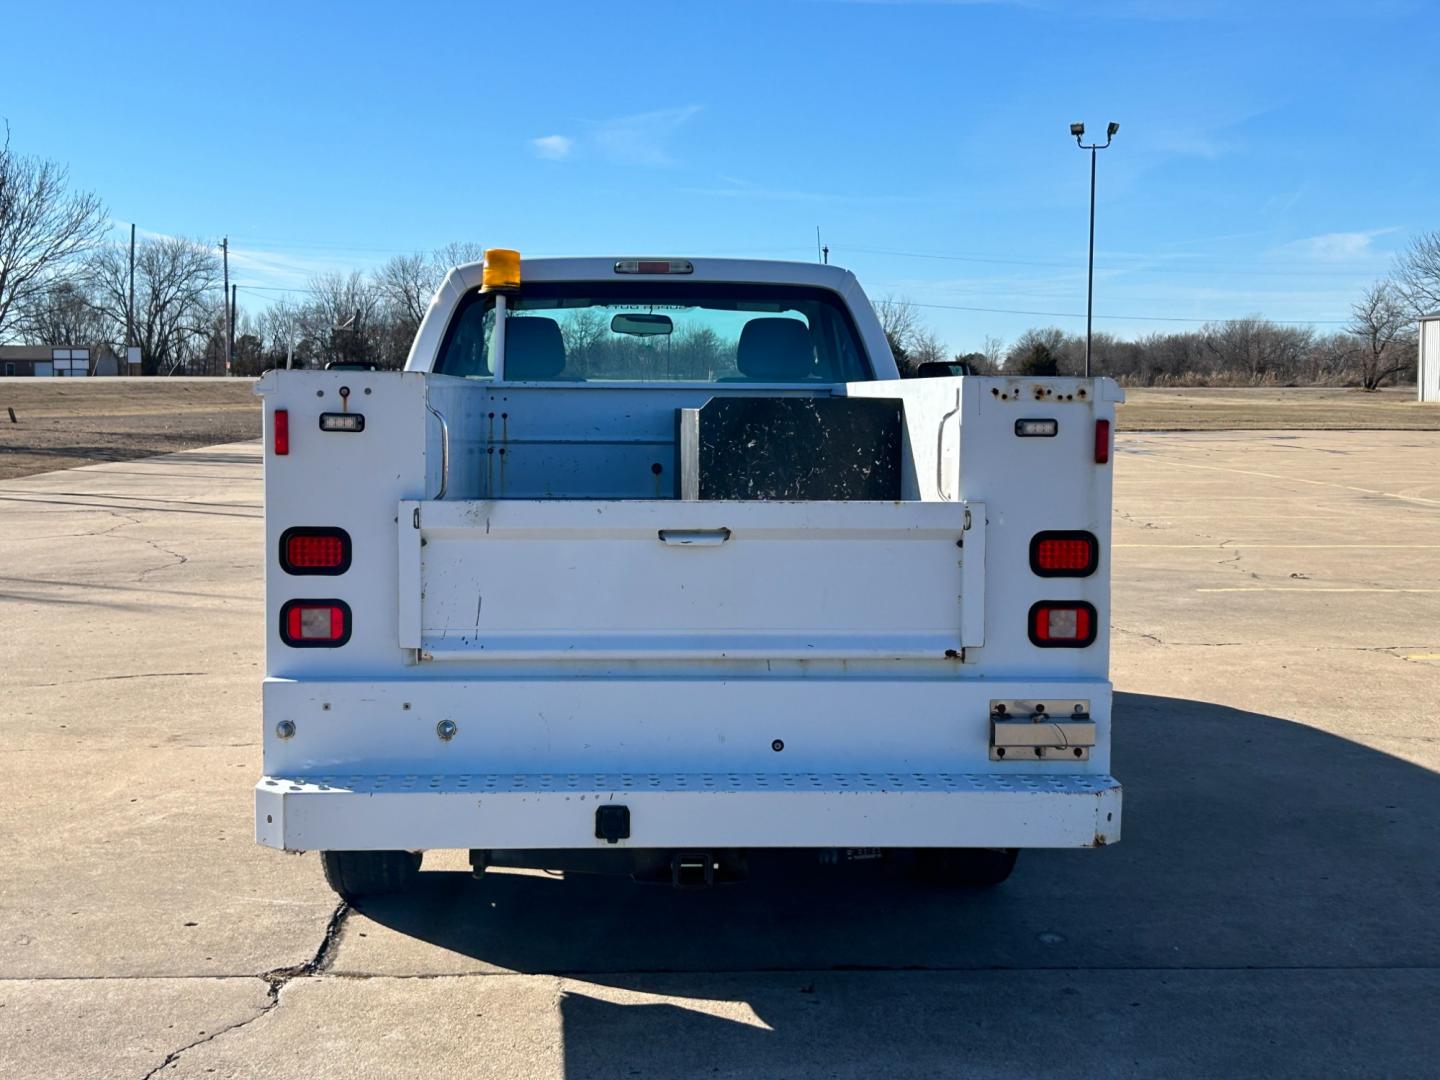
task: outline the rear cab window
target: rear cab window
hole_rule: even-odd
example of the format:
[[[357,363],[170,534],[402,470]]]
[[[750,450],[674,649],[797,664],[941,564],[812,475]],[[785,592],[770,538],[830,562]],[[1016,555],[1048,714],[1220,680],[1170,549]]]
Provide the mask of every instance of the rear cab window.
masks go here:
[[[704,282],[527,282],[518,294],[507,297],[505,376],[507,382],[761,383],[826,384],[867,380],[873,375],[845,301],[831,290],[806,286]],[[475,291],[464,297],[445,335],[434,370],[440,373],[479,379],[494,378],[495,297]]]

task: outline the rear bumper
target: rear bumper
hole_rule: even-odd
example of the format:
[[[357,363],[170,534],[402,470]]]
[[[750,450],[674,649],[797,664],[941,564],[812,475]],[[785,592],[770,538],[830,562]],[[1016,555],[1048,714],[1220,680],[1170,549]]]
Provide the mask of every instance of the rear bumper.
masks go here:
[[[829,773],[725,773],[502,774],[265,777],[256,785],[256,838],[263,845],[286,850],[365,850],[488,849],[886,847],[1093,847],[1120,839],[1121,787],[1111,776],[1084,775]],[[631,837],[612,845],[596,837],[596,809],[613,803],[630,809]]]

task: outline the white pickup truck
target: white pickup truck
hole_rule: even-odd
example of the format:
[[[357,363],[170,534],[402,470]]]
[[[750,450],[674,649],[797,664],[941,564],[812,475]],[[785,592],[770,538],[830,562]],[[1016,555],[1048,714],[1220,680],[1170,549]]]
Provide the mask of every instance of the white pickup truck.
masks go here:
[[[758,849],[812,851],[821,862],[892,856],[937,879],[980,886],[1005,880],[1020,848],[1100,847],[1120,838],[1121,787],[1110,775],[1109,596],[1112,420],[1122,392],[1108,379],[984,377],[901,379],[879,322],[853,274],[830,265],[715,259],[527,259],[499,250],[450,272],[424,318],[403,372],[271,370],[256,387],[265,402],[266,644],[263,775],[256,787],[256,839],[276,849],[321,851],[328,881],[347,899],[404,888],[428,849],[468,849],[472,865],[618,872],[688,886],[739,878]]]

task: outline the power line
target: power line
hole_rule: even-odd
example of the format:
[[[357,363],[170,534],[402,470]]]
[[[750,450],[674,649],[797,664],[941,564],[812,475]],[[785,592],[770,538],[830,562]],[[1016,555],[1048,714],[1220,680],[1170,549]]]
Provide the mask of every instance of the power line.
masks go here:
[[[1367,277],[1374,275],[1375,270],[1331,271],[1317,271],[1280,267],[1273,269],[1239,269],[1227,264],[1192,264],[1187,266],[1150,266],[1142,265],[1098,267],[1101,271],[1147,273],[1196,273],[1249,276],[1320,277],[1342,278]],[[846,251],[895,257],[1074,270],[1079,268],[1074,261],[1034,260],[1005,258],[996,256],[929,253],[847,246]]]
[[[924,303],[910,301],[911,306],[921,308],[966,311],[971,312],[1011,314],[1058,318],[1085,318],[1085,313],[1045,311]],[[1234,317],[1217,318],[1123,315],[1113,314],[1109,315],[1095,314],[1096,319],[1155,322],[1210,323],[1235,321]],[[1293,320],[1273,319],[1260,316],[1262,321],[1286,325],[1344,325],[1346,320]]]

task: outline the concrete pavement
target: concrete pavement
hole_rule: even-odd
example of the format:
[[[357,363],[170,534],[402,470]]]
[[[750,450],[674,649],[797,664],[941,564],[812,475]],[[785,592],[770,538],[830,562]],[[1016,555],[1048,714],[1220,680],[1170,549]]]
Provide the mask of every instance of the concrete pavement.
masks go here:
[[[791,874],[703,893],[677,893],[611,880],[494,873],[475,883],[458,855],[431,856],[415,895],[340,911],[311,856],[287,857],[252,844],[250,788],[258,771],[261,525],[258,447],[248,443],[0,483],[3,712],[0,727],[8,784],[0,834],[0,1073],[30,1076],[563,1076],[1306,1075],[1433,1075],[1440,1039],[1432,1021],[1440,998],[1440,726],[1433,718],[1440,648],[1440,436],[1420,432],[1122,435],[1117,458],[1115,589],[1116,773],[1126,784],[1125,840],[1107,851],[1027,853],[1009,885],[986,896],[959,896],[861,878],[839,886]]]

